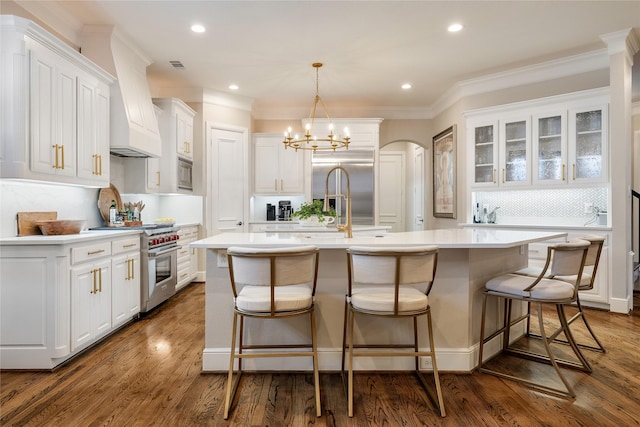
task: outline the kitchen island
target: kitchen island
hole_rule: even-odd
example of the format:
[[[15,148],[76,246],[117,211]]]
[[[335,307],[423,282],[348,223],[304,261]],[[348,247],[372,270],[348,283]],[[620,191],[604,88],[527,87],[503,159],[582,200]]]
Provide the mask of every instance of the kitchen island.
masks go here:
[[[311,236],[299,233],[223,233],[191,243],[190,247],[206,249],[205,346],[203,352],[203,371],[224,371],[228,369],[233,312],[233,304],[225,251],[229,246],[280,247],[312,244],[320,248],[320,261],[316,298],[318,346],[320,369],[326,371],[340,371],[344,304],[344,297],[347,287],[347,260],[345,249],[351,246],[412,246],[435,244],[440,248],[435,284],[430,296],[439,369],[446,371],[469,372],[476,366],[480,327],[482,292],[485,282],[491,277],[521,268],[527,264],[529,243],[565,237],[567,233],[465,228],[392,233],[382,236],[358,236],[349,239],[331,234]],[[307,332],[298,325],[280,319],[277,324],[248,324],[246,338],[254,343],[267,336],[273,343],[275,334],[281,342],[294,343]],[[366,340],[374,343],[378,335],[405,343],[410,340],[410,329],[403,326],[404,319],[397,319],[398,326],[389,338],[389,328],[376,328],[376,319],[359,318],[356,327],[356,338],[361,337],[363,332],[357,327],[368,321]],[[270,358],[265,360],[247,359],[243,365],[244,369],[287,370],[311,370],[311,361],[304,358],[286,360]],[[361,358],[354,368],[362,370],[412,370],[412,358]],[[498,315],[489,318],[488,322],[497,322]],[[488,354],[499,349],[487,347]],[[489,312],[496,314],[495,305]],[[428,345],[423,337],[421,346]],[[421,330],[426,331],[426,321]]]

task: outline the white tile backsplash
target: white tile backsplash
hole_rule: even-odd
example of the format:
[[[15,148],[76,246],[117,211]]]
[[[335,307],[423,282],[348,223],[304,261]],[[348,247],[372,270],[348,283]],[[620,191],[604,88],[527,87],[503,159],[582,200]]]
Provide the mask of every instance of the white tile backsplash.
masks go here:
[[[556,224],[581,226],[596,218],[594,213],[589,214],[585,213],[585,204],[590,203],[601,211],[608,211],[609,192],[607,188],[564,188],[560,189],[548,188],[550,189],[507,191],[483,191],[473,193],[472,202],[472,207],[479,203],[481,208],[487,204],[489,212],[496,207],[500,207],[497,211],[497,224],[530,224],[534,225],[551,223]]]

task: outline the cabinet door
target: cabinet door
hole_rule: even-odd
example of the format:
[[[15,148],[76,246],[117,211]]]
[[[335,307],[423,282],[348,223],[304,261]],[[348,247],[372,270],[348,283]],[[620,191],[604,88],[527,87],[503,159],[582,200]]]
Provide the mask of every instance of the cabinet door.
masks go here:
[[[273,194],[278,193],[280,187],[278,170],[279,156],[278,150],[284,150],[284,148],[279,146],[268,140],[256,140],[254,147],[254,193]]]
[[[107,185],[109,181],[109,89],[92,79],[79,76],[77,82],[77,94],[78,98],[77,107],[78,114],[77,123],[78,131],[77,135],[78,151],[77,161],[78,167],[78,177],[88,181]]]
[[[154,158],[147,158],[146,161],[147,190],[152,193],[160,192],[162,181],[162,174],[160,168],[161,164],[160,159]]]
[[[281,193],[304,193],[304,152],[290,149],[284,149],[282,143],[278,141],[275,148],[279,150],[279,170],[280,174],[279,189]]]
[[[71,268],[71,346],[73,351],[90,342],[111,329],[111,260],[107,259],[99,262],[84,264]]]
[[[503,120],[500,127],[500,147],[499,151],[500,165],[500,185],[508,186],[527,185],[531,183],[530,174],[530,120],[527,118],[519,119]]]
[[[486,122],[470,126],[470,140],[473,141],[473,182],[474,186],[495,186],[498,182],[497,172],[498,152],[498,145],[497,122]]]
[[[605,107],[571,110],[569,114],[569,152],[571,169],[570,182],[606,182],[608,175],[608,131],[608,115]]]
[[[176,145],[176,151],[179,156],[189,159],[193,159],[193,117],[184,113],[178,108],[175,117],[176,139],[175,137]]]
[[[29,111],[30,115],[30,152],[31,170],[35,172],[72,177],[76,175],[76,72],[74,67],[67,61],[61,58],[45,47],[32,42],[30,49],[30,70],[31,78]]]
[[[114,327],[119,325],[127,321],[137,314],[140,310],[140,254],[136,252],[122,255],[114,257],[112,261],[113,272],[112,277],[112,322]]]
[[[547,185],[552,184],[565,184],[567,176],[566,166],[567,162],[566,113],[552,113],[534,116],[533,121],[533,136],[534,158],[533,165],[534,183]]]

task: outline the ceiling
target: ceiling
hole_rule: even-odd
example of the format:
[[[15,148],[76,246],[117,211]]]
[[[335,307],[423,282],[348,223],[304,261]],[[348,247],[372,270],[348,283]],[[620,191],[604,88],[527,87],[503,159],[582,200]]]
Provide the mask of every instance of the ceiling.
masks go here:
[[[112,24],[152,60],[148,75],[153,88],[202,88],[248,98],[253,104],[253,109],[267,116],[307,116],[315,93],[315,70],[310,66],[314,62],[325,63],[319,74],[319,91],[330,112],[335,104],[343,111],[375,106],[392,111],[425,111],[459,81],[567,56],[606,48],[601,35],[633,27],[640,37],[640,1],[268,1],[122,1],[106,0],[84,1],[30,1],[15,0],[17,4],[48,22],[58,19],[70,28],[81,28],[81,24]],[[447,26],[456,21],[465,26],[459,33],[447,33]],[[194,22],[204,25],[207,31],[198,35],[189,29]],[[178,60],[186,69],[177,71],[168,62]],[[401,90],[402,83],[412,83],[412,90]],[[634,88],[634,100],[640,100],[640,91]],[[238,84],[239,90],[230,91],[229,84]],[[640,81],[640,74],[634,73],[634,82]]]

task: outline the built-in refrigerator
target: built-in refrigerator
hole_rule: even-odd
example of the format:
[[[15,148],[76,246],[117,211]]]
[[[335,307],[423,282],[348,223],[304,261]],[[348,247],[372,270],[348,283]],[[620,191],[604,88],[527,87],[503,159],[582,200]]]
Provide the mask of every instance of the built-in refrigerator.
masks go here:
[[[340,166],[348,171],[352,204],[352,225],[374,225],[374,150],[352,150],[336,151],[336,152],[327,151],[314,153],[312,159],[313,174],[312,179],[312,192],[314,200],[324,200],[327,173],[336,166]],[[329,176],[329,194],[347,194],[347,179],[341,170],[336,170]],[[330,199],[330,204],[335,207],[342,223],[346,222],[346,204],[344,198],[337,197]]]

